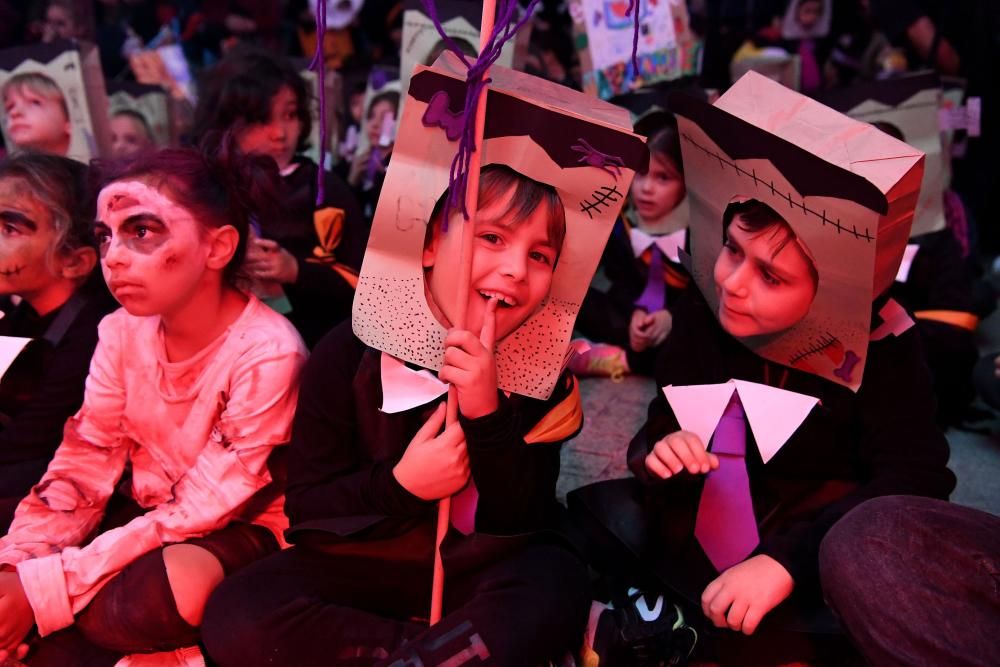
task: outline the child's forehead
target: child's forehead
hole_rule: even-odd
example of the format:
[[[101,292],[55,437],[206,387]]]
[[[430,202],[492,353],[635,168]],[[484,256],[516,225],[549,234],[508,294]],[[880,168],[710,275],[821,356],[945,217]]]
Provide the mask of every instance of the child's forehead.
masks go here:
[[[155,213],[165,218],[174,217],[180,214],[190,215],[184,208],[157,189],[145,182],[139,180],[116,181],[104,187],[99,194],[97,205],[98,219],[103,219],[109,216],[118,216],[134,212],[133,209],[140,209]]]

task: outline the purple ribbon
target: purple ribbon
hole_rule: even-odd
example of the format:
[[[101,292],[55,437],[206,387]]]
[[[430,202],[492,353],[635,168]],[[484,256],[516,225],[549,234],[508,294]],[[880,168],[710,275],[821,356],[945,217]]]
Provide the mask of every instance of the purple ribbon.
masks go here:
[[[649,314],[664,309],[666,292],[664,281],[664,255],[661,249],[655,243],[650,247],[651,255],[646,286],[640,296],[634,304],[636,308],[644,310]]]
[[[317,171],[317,189],[316,206],[321,205],[324,201],[324,188],[327,141],[325,74],[324,39],[327,25],[326,0],[317,0],[316,25],[317,44],[313,59],[308,68],[317,73],[318,81],[320,147],[319,148],[319,167]]]
[[[421,0],[421,4],[448,48],[460,58],[467,68],[466,95],[462,116],[462,130],[457,151],[451,165],[449,176],[449,195],[445,202],[443,227],[446,231],[451,209],[460,207],[465,221],[470,218],[466,205],[465,197],[472,154],[477,150],[475,132],[475,112],[480,95],[491,80],[484,78],[487,71],[501,55],[502,48],[531,17],[535,8],[540,0],[531,0],[522,17],[514,24],[513,20],[518,7],[518,0],[498,0],[496,20],[492,31],[478,58],[472,62],[445,31],[439,19],[433,0]]]

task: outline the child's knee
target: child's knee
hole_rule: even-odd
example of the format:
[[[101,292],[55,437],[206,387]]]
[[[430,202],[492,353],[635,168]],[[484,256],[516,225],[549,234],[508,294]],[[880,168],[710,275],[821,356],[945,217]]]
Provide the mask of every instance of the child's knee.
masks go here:
[[[224,577],[223,567],[214,555],[202,547],[188,544],[175,544],[163,548],[163,558],[170,586],[179,615],[188,623],[194,626],[200,625],[208,597]]]

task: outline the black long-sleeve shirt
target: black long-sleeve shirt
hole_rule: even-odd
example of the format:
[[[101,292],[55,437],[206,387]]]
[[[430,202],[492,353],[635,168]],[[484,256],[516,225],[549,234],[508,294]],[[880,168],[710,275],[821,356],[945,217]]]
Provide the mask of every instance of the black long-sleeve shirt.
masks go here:
[[[64,423],[82,404],[85,382],[98,337],[97,326],[101,319],[117,306],[101,285],[83,288],[78,292],[82,305],[56,344],[42,339],[66,305],[42,317],[24,300],[15,307],[8,301],[0,309],[5,314],[0,321],[0,335],[35,339],[22,352],[10,367],[0,383],[0,412],[3,416],[3,426],[0,430],[0,465],[50,459],[62,440]],[[25,491],[38,480],[26,481]]]
[[[315,206],[317,165],[306,158],[298,158],[299,167],[283,179],[280,215],[274,219],[260,220],[262,237],[276,241],[298,260],[298,276],[295,282],[283,286],[292,305],[288,318],[294,324],[308,346],[312,348],[322,336],[350,315],[355,289],[342,275],[323,264],[305,261],[314,257],[314,250],[319,243],[313,219],[316,208],[335,207],[344,210],[344,226],[340,243],[335,251],[337,261],[357,271],[361,265],[368,239],[368,225],[352,192],[340,178],[329,172],[324,181],[324,202],[319,206]]]
[[[761,542],[755,553],[769,555],[785,567],[800,587],[818,582],[818,549],[823,536],[840,517],[869,497],[904,494],[946,498],[955,485],[955,477],[946,467],[949,452],[946,440],[934,421],[934,401],[915,330],[871,343],[862,384],[858,393],[812,375],[766,362],[721,329],[700,293],[690,290],[674,312],[675,326],[657,361],[656,386],[722,383],[734,378],[777,386],[787,376],[781,388],[819,398],[820,402],[770,462],[763,465],[749,428],[746,460]],[[681,427],[661,391],[650,404],[648,420],[629,446],[629,466],[646,487],[650,504],[668,553],[690,553],[694,543],[694,525],[704,477],[684,472],[662,481],[653,477],[645,470],[644,459],[656,442]]]
[[[415,434],[439,401],[396,414],[381,413],[380,352],[367,347],[355,337],[347,321],[324,338],[313,351],[303,375],[289,452],[286,510],[290,520],[289,541],[328,546],[347,542],[393,539],[416,530],[431,538],[437,503],[421,500],[402,487],[391,472]],[[575,379],[564,375],[548,402],[500,393],[498,411],[476,419],[460,418],[467,444],[472,476],[480,493],[475,520],[476,535],[512,536],[556,527],[561,510],[555,496],[561,442],[573,433],[553,442],[525,443],[524,436],[563,400],[575,400]]]

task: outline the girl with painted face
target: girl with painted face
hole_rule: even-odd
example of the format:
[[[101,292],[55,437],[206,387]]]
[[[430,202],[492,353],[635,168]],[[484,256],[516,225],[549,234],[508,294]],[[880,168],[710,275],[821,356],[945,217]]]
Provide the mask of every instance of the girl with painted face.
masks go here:
[[[46,75],[39,73],[26,73],[13,76],[4,85],[0,94],[3,102],[4,118],[7,134],[18,149],[29,149],[61,156],[65,156],[69,150],[71,135],[69,115],[64,95],[56,83]]]
[[[284,522],[281,489],[274,486],[268,463],[273,449],[287,441],[305,349],[290,323],[236,286],[251,221],[273,199],[274,165],[228,152],[207,156],[191,150],[167,150],[140,158],[109,177],[97,200],[96,229],[105,280],[122,308],[102,321],[82,407],[67,423],[64,439],[42,480],[22,502],[8,534],[0,543],[0,642],[3,651],[20,651],[30,628],[35,625],[41,638],[31,649],[28,664],[112,665],[125,653],[176,650],[196,644],[205,600],[224,575],[279,547]]]
[[[316,205],[318,165],[301,153],[309,146],[312,100],[305,81],[288,60],[257,49],[242,47],[231,54],[208,73],[195,115],[193,135],[214,143],[230,129],[243,152],[272,157],[282,174],[278,195],[281,209],[258,217],[247,250],[246,274],[255,281],[254,291],[294,324],[310,348],[328,331],[349,316],[356,280],[367,239],[367,225],[355,198],[343,181],[333,173],[324,173],[324,201]]]
[[[18,503],[41,477],[61,441],[65,420],[79,409],[92,353],[97,342],[97,324],[115,305],[95,269],[99,258],[91,227],[94,202],[85,166],[68,158],[26,153],[0,161],[0,336],[33,339],[2,376],[0,387],[0,528],[5,533]]]
[[[652,373],[656,351],[666,338],[672,326],[671,305],[689,285],[689,277],[680,263],[679,252],[686,247],[689,215],[677,122],[669,112],[654,111],[636,123],[636,132],[647,137],[650,156],[648,171],[635,175],[631,188],[628,207],[614,228],[601,262],[608,285],[605,289],[593,287],[589,290],[577,321],[577,329],[593,343],[590,350],[574,357],[570,367],[579,376],[608,376],[618,379],[631,372],[647,375]]]

